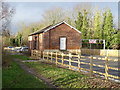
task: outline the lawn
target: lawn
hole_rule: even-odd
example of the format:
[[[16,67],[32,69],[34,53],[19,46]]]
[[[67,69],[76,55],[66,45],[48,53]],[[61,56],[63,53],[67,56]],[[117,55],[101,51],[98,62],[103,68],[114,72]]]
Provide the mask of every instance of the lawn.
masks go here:
[[[14,58],[15,58],[23,60],[29,60],[31,59],[27,56],[23,55],[10,55]]]
[[[55,67],[57,66],[51,65],[50,65],[42,63],[30,62],[26,62],[26,64],[30,67],[32,67],[36,69],[38,73],[39,73],[45,77],[51,80],[55,86],[59,87],[60,88],[88,88],[90,87],[88,83],[86,83],[86,81],[89,77],[86,76],[78,72],[72,71],[67,69],[59,68]]]
[[[30,67],[34,68],[38,74],[40,74],[51,81],[56,87],[61,88],[120,88],[120,84],[113,82],[104,80],[100,78],[94,77],[90,77],[87,75],[83,74],[80,72],[78,72],[70,70],[64,68],[56,67],[56,65],[52,64],[48,63],[50,64],[43,62],[25,62],[27,66],[28,65]]]
[[[17,63],[12,60],[14,58],[18,56],[6,55],[4,55],[3,58],[4,65],[2,73],[2,87],[5,88],[48,88],[46,84],[43,83],[43,81],[30,74],[26,73]],[[7,60],[9,64],[6,64]]]
[[[24,62],[28,67],[32,68],[39,74],[45,78],[50,80],[56,87],[61,88],[120,88],[120,84],[119,84],[112,82],[104,80],[103,80],[100,78],[92,77],[92,78],[83,74],[80,72],[78,72],[70,70],[63,68],[57,67],[56,65],[48,63],[42,62]],[[42,80],[40,80],[37,78],[29,74],[22,70],[18,64],[11,59],[16,58],[23,60],[29,60],[31,59],[26,56],[20,55],[8,55],[3,57],[3,87],[6,88],[47,88],[47,85],[44,84]]]

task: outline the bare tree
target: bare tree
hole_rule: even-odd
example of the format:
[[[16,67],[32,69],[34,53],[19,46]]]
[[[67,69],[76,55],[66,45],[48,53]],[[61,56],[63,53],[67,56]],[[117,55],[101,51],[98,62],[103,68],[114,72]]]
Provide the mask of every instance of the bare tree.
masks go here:
[[[72,8],[70,9],[69,7],[65,12],[66,17],[65,20],[67,21],[69,21],[69,17],[71,21],[71,25],[75,27],[76,25],[75,24],[75,20],[77,20],[78,13],[81,12],[83,15],[83,11],[86,10],[88,12],[88,16],[91,18],[92,15],[91,10],[92,12],[92,7],[91,3],[85,2],[81,2],[79,3]],[[66,20],[66,19],[67,19],[68,20]]]
[[[0,0],[0,7],[1,5],[0,10],[0,35],[1,33],[0,37],[2,34],[2,41],[3,39],[2,43],[3,41],[3,46],[8,45],[9,45],[10,33],[9,27],[11,20],[12,15],[13,15],[15,10],[11,7],[10,6],[7,2],[3,2],[3,0]]]
[[[53,24],[61,21],[64,20],[64,15],[65,17],[64,11],[61,9],[63,8],[55,7],[53,8],[52,8],[46,11],[45,12],[43,15],[43,21],[49,25],[49,24]]]
[[[4,36],[9,36],[10,35],[9,26],[11,19],[11,18],[14,13],[15,9],[10,7],[8,3],[6,2],[2,2],[4,1],[0,0],[0,6],[1,4],[0,13],[0,18],[1,28],[0,26],[1,34]]]

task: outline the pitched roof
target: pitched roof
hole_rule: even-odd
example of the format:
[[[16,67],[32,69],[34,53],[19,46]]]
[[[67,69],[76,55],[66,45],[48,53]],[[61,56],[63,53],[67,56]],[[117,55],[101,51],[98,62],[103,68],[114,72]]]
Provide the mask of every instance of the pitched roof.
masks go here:
[[[30,35],[28,36],[33,35],[46,32],[54,28],[59,25],[63,24],[63,23],[67,25],[75,30],[80,33],[82,33],[80,31],[75,28],[64,21],[60,22],[54,25],[50,25],[46,27],[41,30],[39,30],[35,32],[30,34]]]
[[[34,35],[37,34],[42,33],[47,29],[51,27],[53,25],[50,25],[40,30],[38,30],[30,34],[30,35]]]

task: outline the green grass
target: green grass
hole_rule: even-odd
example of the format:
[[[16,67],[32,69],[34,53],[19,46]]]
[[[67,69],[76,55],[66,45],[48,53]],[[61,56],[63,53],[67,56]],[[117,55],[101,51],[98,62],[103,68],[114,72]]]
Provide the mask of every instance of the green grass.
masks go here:
[[[42,80],[40,80],[32,75],[25,72],[17,63],[12,60],[14,58],[10,56],[12,55],[8,55],[6,56],[10,58],[5,58],[4,56],[3,61],[6,60],[4,61],[9,61],[10,63],[9,65],[7,64],[6,63],[4,69],[3,67],[2,74],[2,82],[3,88],[48,88],[47,85],[44,84]],[[9,66],[6,67],[6,65],[7,65]],[[15,57],[18,55],[14,56]]]
[[[27,56],[21,55],[10,55],[14,58],[15,58],[23,60],[29,60],[31,59]]]
[[[31,67],[36,69],[38,73],[39,73],[45,77],[50,79],[52,80],[54,84],[60,88],[88,88],[90,87],[88,83],[86,83],[86,82],[89,77],[88,77],[84,75],[79,72],[72,71],[67,69],[59,68],[55,67],[57,66],[51,65],[50,65],[42,63],[30,62],[26,62],[27,65]]]
[[[0,89],[2,90],[2,68],[0,66]]]

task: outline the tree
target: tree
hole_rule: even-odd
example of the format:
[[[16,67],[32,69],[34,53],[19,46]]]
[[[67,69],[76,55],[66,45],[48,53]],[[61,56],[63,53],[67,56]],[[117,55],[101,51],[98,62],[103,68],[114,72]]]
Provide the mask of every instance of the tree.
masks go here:
[[[103,33],[104,31],[103,35],[103,39],[107,40],[106,41],[106,47],[109,48],[111,47],[111,42],[113,39],[113,35],[114,37],[113,32],[114,34],[115,30],[113,27],[113,18],[112,14],[110,10],[106,10],[108,11],[105,11],[104,15],[104,19],[103,22],[104,20],[103,25],[104,23],[103,28]]]
[[[86,10],[87,14],[88,12],[87,16],[89,19],[90,20],[93,14],[92,11],[92,4],[88,2],[82,2],[80,3],[79,3],[72,8],[74,9],[70,12],[69,16],[70,14],[71,16],[71,18],[73,23],[72,23],[74,27],[76,27],[75,24],[75,22],[73,21],[77,20],[78,12],[81,12],[83,16],[84,10]],[[72,14],[73,15],[71,15],[71,14]]]
[[[111,42],[111,47],[114,49],[120,49],[120,38],[119,40],[120,36],[120,30],[117,31],[113,33],[113,38]]]
[[[78,12],[78,16],[76,21],[75,19],[76,28],[80,31],[81,31],[83,23],[83,17],[81,12]]]
[[[68,24],[72,25],[70,24],[72,24],[72,20],[68,17],[68,21],[67,19]]]
[[[107,11],[106,10],[103,14],[103,18],[102,27],[102,39],[105,39],[104,33],[106,22]]]
[[[88,39],[94,39],[94,34],[93,25],[93,21],[91,20],[89,20],[89,26],[87,36]]]
[[[13,38],[12,36],[10,39],[10,46],[17,46],[15,40],[14,36]]]
[[[15,9],[11,8],[8,3],[4,2],[2,2],[2,9],[0,13],[1,17],[0,15],[0,20],[2,23],[2,27],[1,27],[3,34],[2,32],[3,36],[6,36],[10,34],[10,31],[8,31],[9,29],[8,30],[9,26],[10,23],[11,19],[11,18],[14,13]]]
[[[18,32],[18,33],[15,39],[16,45],[17,46],[21,46],[22,44],[22,34]]]
[[[88,38],[87,35],[89,27],[89,23],[87,15],[88,15],[88,12],[84,9],[82,22],[82,29],[81,27],[82,37],[83,39],[87,39]]]
[[[28,41],[28,35],[36,31],[43,29],[46,25],[45,24],[41,22],[33,23],[29,25],[24,24],[26,23],[21,22],[19,25],[19,33],[22,34],[22,45],[27,45]]]
[[[100,12],[97,12],[94,17],[93,27],[94,33],[94,39],[102,39],[102,31],[101,28],[102,30],[101,23],[102,25],[101,21],[101,17]]]
[[[64,20],[65,15],[62,9],[62,8],[61,8],[56,7],[52,8],[46,11],[45,12],[43,15],[43,20],[45,24],[46,22],[46,25],[49,25],[57,23],[63,20]]]
[[[9,44],[10,33],[9,26],[11,19],[11,18],[14,13],[15,9],[11,8],[8,3],[4,2],[1,1],[3,0],[0,1],[2,8],[1,6],[0,15],[0,21],[2,25],[1,25],[0,29],[3,40],[3,47],[5,45],[9,45],[10,43]]]
[[[91,10],[92,10],[92,6],[91,3],[87,2],[81,2],[83,3],[78,3],[73,9],[72,13],[70,14],[74,14],[72,16],[75,20],[78,15],[78,12],[84,13],[84,9],[85,10],[90,13],[92,13]]]

